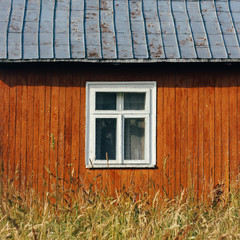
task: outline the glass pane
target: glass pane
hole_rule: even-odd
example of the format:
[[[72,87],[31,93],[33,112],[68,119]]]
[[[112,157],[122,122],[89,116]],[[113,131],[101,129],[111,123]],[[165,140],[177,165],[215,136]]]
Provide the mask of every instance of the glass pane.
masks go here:
[[[124,159],[129,160],[142,160],[144,159],[145,145],[145,119],[143,118],[127,118],[125,119],[124,130]]]
[[[145,93],[135,93],[131,92],[129,93],[124,93],[124,110],[144,110],[145,108]]]
[[[110,118],[100,118],[96,119],[96,150],[95,148],[96,154],[96,159],[105,160],[107,159],[112,160],[116,159],[116,123],[117,123],[116,119]]]
[[[96,110],[116,110],[116,93],[108,92],[96,92]]]

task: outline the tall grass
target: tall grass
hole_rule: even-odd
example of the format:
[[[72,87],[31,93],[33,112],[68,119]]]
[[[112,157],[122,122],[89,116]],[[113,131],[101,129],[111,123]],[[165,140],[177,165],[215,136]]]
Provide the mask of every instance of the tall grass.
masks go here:
[[[110,197],[106,191],[97,189],[93,191],[91,187],[88,190],[81,188],[78,195],[68,204],[64,203],[60,198],[53,200],[54,196],[50,194],[46,197],[44,204],[37,199],[31,192],[25,198],[21,198],[16,192],[10,192],[2,198],[0,218],[0,239],[179,239],[240,239],[240,190],[236,187],[231,190],[228,199],[217,197],[210,203],[196,202],[192,195],[184,192],[178,197],[172,200],[166,199],[160,201],[157,192],[154,197],[143,194],[137,198],[135,192],[131,189],[125,189],[119,193],[116,193],[115,197]]]

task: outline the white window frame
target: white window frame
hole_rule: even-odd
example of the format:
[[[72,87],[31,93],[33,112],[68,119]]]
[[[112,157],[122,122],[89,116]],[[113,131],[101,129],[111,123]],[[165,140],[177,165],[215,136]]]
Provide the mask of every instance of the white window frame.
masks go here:
[[[86,167],[89,168],[154,168],[156,165],[156,90],[157,92],[156,82],[141,81],[143,82],[86,82],[86,144],[85,148],[86,152]],[[115,110],[95,110],[95,100],[96,92],[134,92],[138,93],[142,92],[146,92],[145,109],[143,110],[123,110],[119,109]],[[123,144],[124,136],[124,118],[145,118],[145,160],[124,160],[124,142]],[[95,152],[96,118],[117,118],[116,141],[116,160],[99,160],[95,159]],[[121,101],[116,104],[121,107]]]

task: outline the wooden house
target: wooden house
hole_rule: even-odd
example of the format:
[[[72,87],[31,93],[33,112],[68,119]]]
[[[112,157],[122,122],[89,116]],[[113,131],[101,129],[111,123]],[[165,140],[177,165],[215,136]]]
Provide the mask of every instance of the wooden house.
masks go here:
[[[0,5],[0,134],[1,183],[4,191],[12,184],[23,193],[30,187],[40,194],[48,193],[57,183],[65,190],[78,186],[101,185],[113,192],[124,187],[134,187],[152,193],[159,190],[161,196],[174,197],[184,189],[194,188],[196,194],[207,197],[211,190],[218,184],[223,184],[227,190],[238,178],[240,162],[240,3],[236,0],[198,0],[194,1],[152,0],[1,0]]]

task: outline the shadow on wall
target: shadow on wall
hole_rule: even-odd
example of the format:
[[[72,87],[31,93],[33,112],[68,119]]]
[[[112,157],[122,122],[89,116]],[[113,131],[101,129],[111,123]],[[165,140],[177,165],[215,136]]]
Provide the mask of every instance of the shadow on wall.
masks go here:
[[[169,63],[127,64],[86,63],[26,63],[18,64],[14,63],[6,64],[0,65],[0,80],[11,87],[22,85],[33,86],[47,86],[68,87],[75,86],[76,82],[81,82],[81,87],[85,87],[85,81],[157,81],[161,87],[180,88],[203,87],[222,87],[237,86],[237,79],[240,75],[239,64],[209,63]]]

